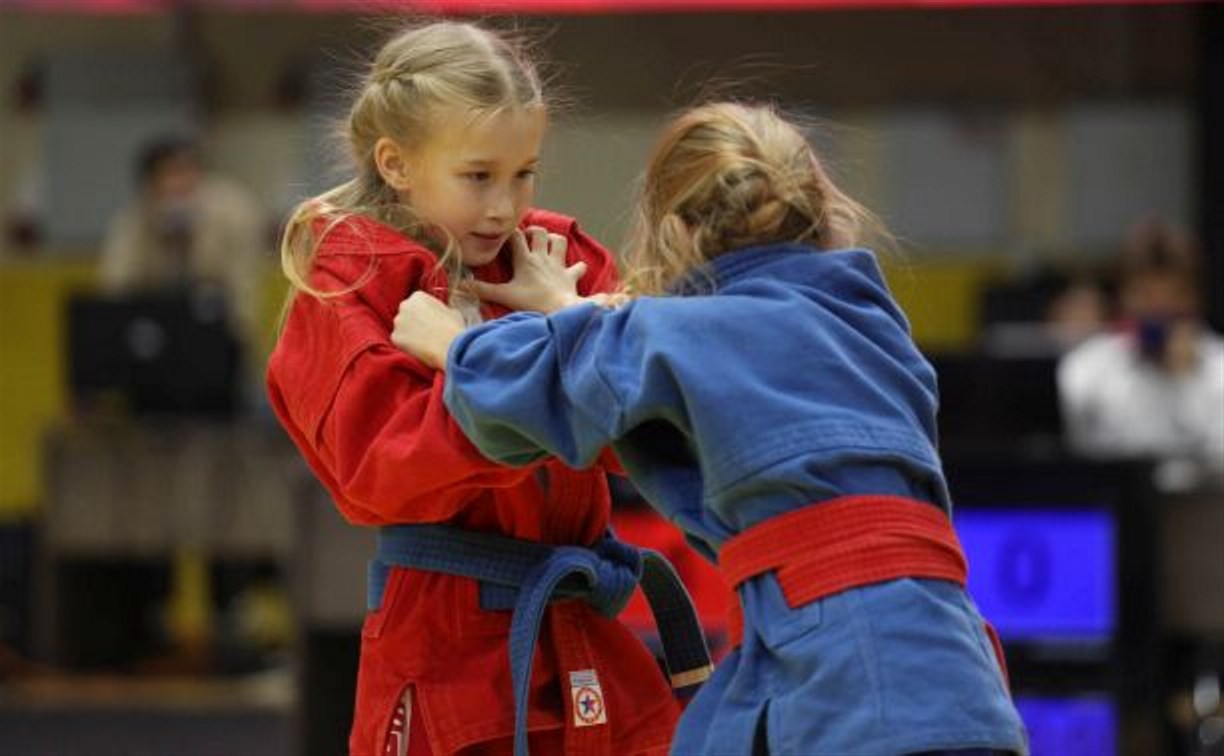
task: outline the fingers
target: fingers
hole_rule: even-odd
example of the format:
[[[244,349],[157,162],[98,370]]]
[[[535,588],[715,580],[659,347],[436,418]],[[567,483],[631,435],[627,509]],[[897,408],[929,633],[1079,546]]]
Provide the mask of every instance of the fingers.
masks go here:
[[[565,270],[569,275],[572,281],[577,282],[584,276],[587,270],[587,263],[583,261],[580,261],[569,267]]]
[[[451,309],[439,299],[423,291],[415,291],[400,303],[395,320],[407,322],[415,318],[427,318],[430,314],[445,311]]]
[[[529,226],[524,230],[530,241],[529,251],[533,254],[545,254],[561,265],[565,265],[568,247],[568,239],[563,235],[548,232],[545,228],[538,226]]]
[[[550,235],[546,229],[536,226],[531,226],[525,229],[530,241],[530,251],[534,254],[548,254],[549,250]]]
[[[416,291],[400,303],[390,338],[392,343],[405,352],[415,357],[434,369],[442,370],[445,366],[447,349],[464,328],[462,316],[439,299],[422,291]]]
[[[507,301],[503,293],[508,287],[507,284],[495,284],[473,279],[464,283],[464,288],[471,294],[480,300],[502,304],[506,304]]]
[[[628,295],[623,292],[606,292],[591,294],[584,298],[586,301],[594,303],[602,307],[613,309],[621,306],[627,303],[630,299]]]
[[[511,233],[512,262],[516,270],[524,263],[531,253],[526,237],[523,231],[516,229]]]
[[[566,237],[562,235],[548,233],[549,245],[549,254],[557,263],[563,266],[565,265],[568,245],[568,241]]]
[[[438,306],[447,306],[441,300],[430,294],[424,291],[418,290],[411,293],[401,304],[400,308],[402,312],[406,308]]]

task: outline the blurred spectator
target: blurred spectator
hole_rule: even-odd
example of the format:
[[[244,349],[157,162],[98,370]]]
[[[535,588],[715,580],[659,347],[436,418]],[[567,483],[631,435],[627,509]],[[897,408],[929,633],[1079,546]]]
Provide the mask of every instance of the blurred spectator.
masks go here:
[[[1055,358],[1108,327],[1111,316],[1110,296],[1101,278],[1092,270],[1067,270],[1061,267],[1043,266],[1017,279],[994,285],[984,290],[981,305],[983,328],[981,345],[983,353],[996,358]]]
[[[1120,262],[1119,293],[1122,320],[1116,330],[1089,339],[1064,357],[1059,366],[1058,383],[1070,443],[1078,452],[1097,457],[1149,456],[1163,461],[1157,471],[1157,483],[1166,489],[1188,489],[1209,478],[1224,479],[1224,340],[1209,330],[1204,320],[1199,252],[1195,241],[1160,221],[1145,221],[1130,233]]]
[[[1061,351],[1067,351],[1107,329],[1111,315],[1109,297],[1103,285],[1094,278],[1086,276],[1070,279],[1047,303],[1044,314],[1044,322],[1051,337]]]
[[[104,291],[118,294],[153,290],[202,289],[222,295],[226,301],[237,338],[248,345],[256,332],[261,265],[264,248],[264,217],[254,196],[236,183],[206,172],[197,144],[186,138],[168,137],[149,143],[140,153],[137,166],[140,195],[113,220],[102,250],[100,277]]]

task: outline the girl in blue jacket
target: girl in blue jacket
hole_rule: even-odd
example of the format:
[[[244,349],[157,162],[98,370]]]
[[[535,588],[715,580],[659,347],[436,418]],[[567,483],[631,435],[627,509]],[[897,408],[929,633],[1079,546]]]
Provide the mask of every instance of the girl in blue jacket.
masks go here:
[[[855,246],[869,214],[835,187],[800,131],[770,108],[718,102],[689,111],[669,124],[648,166],[629,266],[629,297],[617,306],[582,301],[546,314],[521,312],[464,331],[461,317],[424,293],[415,293],[402,304],[392,339],[445,374],[445,401],[466,434],[490,459],[519,466],[552,454],[577,467],[587,467],[610,444],[640,492],[718,566],[740,599],[731,619],[735,646],[683,714],[671,749],[677,754],[797,754],[1026,753],[1026,736],[1008,691],[998,642],[965,591],[966,564],[949,517],[951,506],[936,447],[936,375],[915,346],[871,252]],[[547,289],[559,268],[537,253],[515,272]]]

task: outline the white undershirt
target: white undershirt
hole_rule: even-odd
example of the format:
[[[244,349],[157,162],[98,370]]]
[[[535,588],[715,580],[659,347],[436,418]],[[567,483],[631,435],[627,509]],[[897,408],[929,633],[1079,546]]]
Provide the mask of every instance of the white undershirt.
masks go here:
[[[1224,473],[1224,339],[1213,333],[1202,332],[1197,347],[1197,364],[1185,374],[1173,375],[1139,356],[1128,334],[1108,334],[1094,337],[1064,356],[1058,368],[1058,385],[1071,446],[1083,453],[1099,457],[1153,456],[1158,458],[1195,460],[1216,476]]]

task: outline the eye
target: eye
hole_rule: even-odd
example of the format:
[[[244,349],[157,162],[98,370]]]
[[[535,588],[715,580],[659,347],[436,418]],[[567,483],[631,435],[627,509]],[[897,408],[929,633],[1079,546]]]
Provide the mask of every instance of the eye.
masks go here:
[[[525,169],[520,171],[516,174],[516,178],[523,180],[533,178],[538,174],[535,168],[531,168],[529,169]]]
[[[474,183],[482,183],[488,181],[490,177],[490,172],[486,171],[473,171],[462,174],[463,178]]]

